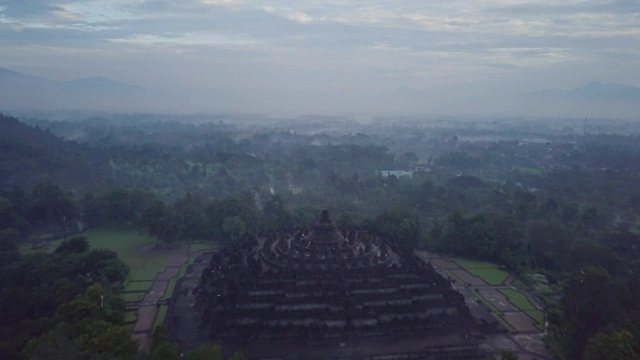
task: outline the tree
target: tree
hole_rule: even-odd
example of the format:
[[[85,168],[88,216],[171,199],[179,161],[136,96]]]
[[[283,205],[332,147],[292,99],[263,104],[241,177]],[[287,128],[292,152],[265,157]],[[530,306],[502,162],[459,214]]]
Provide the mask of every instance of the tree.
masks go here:
[[[283,229],[290,227],[291,223],[291,216],[288,212],[284,207],[284,203],[281,197],[277,195],[270,198],[265,204],[263,211],[263,228],[268,230]]]
[[[177,200],[173,205],[174,211],[180,219],[180,222],[182,226],[182,237],[193,240],[203,238],[205,235],[205,222],[203,205],[195,196],[188,192],[184,197]]]
[[[20,258],[20,253],[19,253],[17,244],[21,235],[16,231],[17,230],[10,228],[0,230],[0,267],[8,264],[11,262]]]
[[[503,350],[501,356],[501,360],[518,360],[519,357],[513,352],[508,350]]]
[[[165,326],[161,325],[160,326],[156,326],[153,330],[152,335],[151,352],[153,353],[155,350],[157,348],[168,341],[168,336],[169,332],[167,328]]]
[[[96,320],[87,325],[79,339],[82,348],[93,354],[109,354],[113,356],[117,359],[125,360],[137,352],[138,346],[138,341],[133,339],[128,329],[124,327],[116,326],[102,320]]]
[[[640,356],[634,350],[633,345],[633,335],[626,331],[613,331],[609,332],[602,332],[597,334],[589,340],[588,344],[585,351],[585,360],[602,360],[615,359],[636,360],[640,359]]]
[[[246,360],[246,358],[242,352],[234,352],[232,356],[228,359],[231,360]]]
[[[243,234],[247,232],[246,226],[244,222],[240,217],[236,216],[232,216],[224,219],[223,226],[223,230],[227,237],[229,239],[233,242],[237,241]]]
[[[581,357],[588,339],[609,325],[617,322],[624,318],[625,311],[623,304],[624,298],[629,296],[620,293],[628,290],[624,284],[620,284],[618,279],[614,278],[603,268],[596,266],[585,266],[576,270],[565,288],[562,304],[569,323],[571,335],[568,339],[567,349],[576,358]]]
[[[224,223],[227,218],[238,217],[245,224],[245,231],[252,229],[257,225],[258,215],[253,194],[249,192],[245,192],[238,195],[225,197],[214,201],[209,204],[206,209],[206,221],[209,226],[208,231],[209,235],[215,238],[219,238],[223,240],[230,240],[229,233],[224,230]]]
[[[407,248],[412,248],[419,244],[421,237],[421,229],[418,216],[412,212],[402,209],[386,210],[379,215],[372,221],[371,226],[376,232],[390,239],[396,240],[400,246]]]
[[[145,211],[142,218],[144,224],[149,234],[156,237],[160,240],[167,243],[174,243],[179,239],[182,232],[182,225],[180,219],[173,209],[169,208],[160,200],[154,200],[149,205]]]
[[[71,359],[78,360],[90,360],[90,355],[81,350],[80,346],[74,341],[70,340],[63,336],[58,336],[48,341],[45,341],[37,345],[28,355],[28,360],[67,360]]]
[[[401,164],[406,166],[407,165],[418,162],[419,158],[414,152],[410,151],[409,152],[405,152],[401,154],[398,158],[398,160]]]
[[[55,253],[60,254],[82,253],[88,251],[90,247],[90,245],[86,237],[82,236],[76,236],[64,241],[55,249]]]
[[[71,218],[75,216],[76,210],[75,206],[71,199],[57,185],[46,185],[40,184],[35,187],[29,197],[30,202],[29,217],[30,221],[44,226],[49,225],[56,225],[61,223],[64,218]]]
[[[185,360],[222,360],[222,348],[218,345],[212,344],[210,343],[206,343],[199,346],[195,349],[187,352],[184,356]]]
[[[180,358],[178,353],[179,349],[178,345],[171,343],[167,342],[160,345],[153,350],[151,356],[151,360],[177,360]]]

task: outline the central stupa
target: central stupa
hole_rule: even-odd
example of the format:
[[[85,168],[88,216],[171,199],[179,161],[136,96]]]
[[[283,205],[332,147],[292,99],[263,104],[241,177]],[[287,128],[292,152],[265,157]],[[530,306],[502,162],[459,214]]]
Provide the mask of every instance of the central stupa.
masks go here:
[[[435,272],[433,268],[411,254],[402,252],[393,243],[365,230],[340,230],[333,224],[326,209],[312,229],[270,233],[260,237],[246,237],[233,246],[214,255],[208,268],[204,270],[200,281],[197,307],[202,314],[198,331],[209,341],[221,344],[228,351],[242,351],[250,359],[483,359],[478,349],[478,332],[461,295],[452,289],[450,282]]]

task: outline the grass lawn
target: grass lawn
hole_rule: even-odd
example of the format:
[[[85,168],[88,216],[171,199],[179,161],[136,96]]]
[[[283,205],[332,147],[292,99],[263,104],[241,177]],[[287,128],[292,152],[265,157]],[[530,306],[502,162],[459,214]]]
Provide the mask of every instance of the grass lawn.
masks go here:
[[[165,293],[162,298],[164,300],[169,299],[173,296],[177,282],[177,278],[171,278],[169,282],[166,289]]]
[[[540,330],[544,330],[544,322],[545,320],[543,312],[538,310],[534,306],[523,293],[510,289],[499,289],[499,291],[505,295],[511,303],[517,307],[533,319],[537,323],[535,324]]]
[[[168,308],[168,305],[161,305],[158,311],[154,324],[153,328],[155,329],[158,325],[159,326],[163,325],[167,312]]]
[[[505,295],[511,303],[523,311],[537,310],[524,294],[518,291],[510,289],[499,289],[499,291]]]
[[[465,269],[470,270],[468,269],[490,268],[498,268],[498,265],[491,263],[472,260],[462,259],[453,259],[456,263]]]
[[[133,322],[137,321],[137,310],[130,310],[125,312],[125,323],[129,324],[130,323],[135,323]]]
[[[538,310],[533,310],[535,311],[525,311],[525,313],[533,319],[534,319],[536,323],[535,325],[539,330],[543,331],[544,327],[545,317],[543,312]]]
[[[500,270],[498,265],[490,263],[471,260],[461,259],[454,259],[454,261],[464,269],[473,275],[479,277],[489,284],[492,285],[500,285],[510,276],[507,272]]]
[[[210,251],[215,249],[215,245],[212,243],[196,243],[190,245],[190,251],[192,252],[205,251],[209,250]]]
[[[92,248],[102,248],[112,250],[116,252],[120,258],[128,264],[131,270],[128,279],[134,281],[149,280],[153,280],[158,272],[162,271],[168,264],[168,256],[148,253],[140,249],[143,247],[151,247],[157,243],[155,238],[132,231],[92,230],[82,234],[88,238]]]
[[[123,290],[123,293],[136,293],[145,292],[149,290],[152,286],[153,285],[153,281],[129,281],[126,285]]]
[[[491,285],[499,285],[503,284],[506,279],[508,278],[509,274],[501,270],[497,269],[481,268],[483,269],[468,269],[467,271],[473,275],[482,278],[486,282]]]
[[[158,241],[154,238],[146,235],[140,234],[136,231],[95,229],[79,235],[87,237],[92,249],[107,249],[115,251],[122,260],[128,264],[130,268],[130,272],[127,279],[135,281],[149,281],[154,279],[158,272],[162,271],[168,265],[168,256],[163,253],[159,254],[151,250]],[[26,255],[41,252],[51,252],[63,241],[61,239],[50,242],[50,246],[35,250],[31,249],[31,243],[24,243],[20,245],[20,252]]]
[[[184,277],[186,274],[188,266],[192,265],[191,264],[191,262],[184,265],[182,265],[177,276],[178,279]],[[191,261],[191,258],[190,260]]]
[[[143,297],[146,292],[142,291],[143,292],[131,292],[121,293],[119,296],[127,302],[136,302],[141,301]]]

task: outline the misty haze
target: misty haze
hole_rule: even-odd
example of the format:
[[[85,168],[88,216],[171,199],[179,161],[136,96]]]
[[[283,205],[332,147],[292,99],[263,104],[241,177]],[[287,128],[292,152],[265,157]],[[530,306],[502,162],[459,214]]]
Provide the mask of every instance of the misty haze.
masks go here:
[[[84,360],[273,359],[292,360],[497,359],[640,359],[640,146],[640,2],[633,0],[358,1],[146,0],[2,0],[0,8],[0,360],[80,359]]]

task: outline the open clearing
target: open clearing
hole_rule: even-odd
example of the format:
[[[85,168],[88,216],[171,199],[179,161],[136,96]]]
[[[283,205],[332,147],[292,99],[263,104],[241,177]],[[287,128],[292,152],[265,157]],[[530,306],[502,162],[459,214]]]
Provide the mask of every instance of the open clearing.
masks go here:
[[[86,237],[90,244],[92,249],[108,249],[116,252],[121,260],[128,264],[130,268],[130,272],[127,278],[128,282],[135,281],[152,281],[158,273],[167,266],[169,257],[170,249],[160,249],[156,247],[158,243],[156,239],[147,235],[141,234],[136,231],[119,230],[95,229],[75,236],[82,236]],[[46,246],[39,249],[33,249],[31,243],[23,243],[20,247],[20,252],[24,254],[29,254],[41,252],[52,252],[62,242],[62,238],[54,241],[48,242]]]
[[[183,242],[170,246],[158,246],[158,241],[154,238],[134,231],[118,230],[96,229],[75,236],[83,236],[87,238],[92,249],[106,249],[114,251],[130,268],[130,272],[123,284],[123,289],[121,295],[128,305],[125,314],[125,322],[131,325],[133,334],[140,342],[140,348],[148,351],[151,344],[151,334],[154,327],[163,324],[169,306],[163,303],[169,300],[174,293],[177,280],[185,275],[188,265],[193,263],[194,256],[206,251],[213,251],[217,248],[212,243],[196,243],[187,245]],[[43,253],[50,253],[61,243],[62,239],[49,242],[39,249],[32,249],[32,243],[22,243],[19,251],[24,254]]]
[[[130,272],[128,278],[129,282],[138,281],[153,281],[156,275],[167,266],[171,249],[161,249],[156,247],[158,242],[155,238],[133,231],[90,230],[82,235],[87,237],[90,243],[92,248],[102,248],[115,251],[122,260],[130,266]]]
[[[490,285],[501,285],[510,276],[507,272],[500,270],[498,265],[490,263],[463,259],[454,259],[455,263],[468,272],[473,275],[480,278]]]

